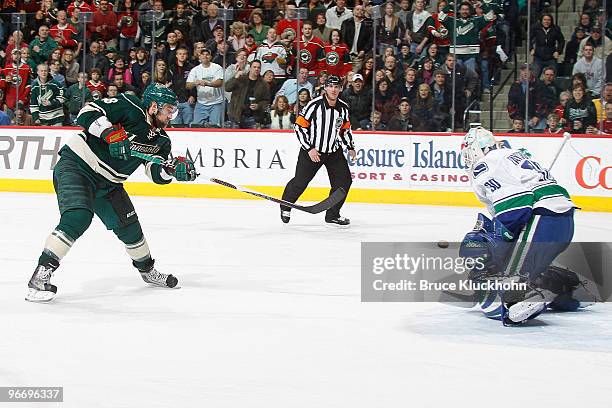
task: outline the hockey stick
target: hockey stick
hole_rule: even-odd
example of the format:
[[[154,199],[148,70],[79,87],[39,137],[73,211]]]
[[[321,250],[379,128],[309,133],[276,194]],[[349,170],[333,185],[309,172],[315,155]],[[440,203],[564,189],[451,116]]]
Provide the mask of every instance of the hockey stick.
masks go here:
[[[313,214],[316,214],[327,210],[335,205],[345,198],[346,192],[342,187],[336,190],[324,200],[316,204],[309,206],[303,206],[248,189],[244,187],[237,185],[215,178],[205,177],[208,181],[252,195],[294,209]],[[149,162],[162,165],[166,164],[166,162],[160,158],[146,154],[133,150],[130,151],[132,156],[137,157]]]
[[[568,140],[570,140],[571,136],[571,134],[565,131],[563,135],[563,139],[562,143],[558,149],[549,167],[548,168],[549,172],[553,167],[555,163],[563,149]]]

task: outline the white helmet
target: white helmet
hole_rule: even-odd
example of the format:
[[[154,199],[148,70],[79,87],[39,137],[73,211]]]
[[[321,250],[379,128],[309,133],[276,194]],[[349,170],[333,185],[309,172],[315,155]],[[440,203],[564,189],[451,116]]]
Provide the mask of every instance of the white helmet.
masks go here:
[[[483,158],[497,143],[493,133],[480,126],[470,129],[469,131],[465,136],[461,148],[461,154],[463,159],[469,170],[471,170],[475,164]]]

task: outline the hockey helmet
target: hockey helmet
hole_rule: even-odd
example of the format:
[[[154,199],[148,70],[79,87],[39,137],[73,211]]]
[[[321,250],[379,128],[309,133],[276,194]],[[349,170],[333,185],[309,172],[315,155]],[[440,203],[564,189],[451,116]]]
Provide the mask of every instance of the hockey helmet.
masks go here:
[[[159,109],[161,109],[165,104],[173,106],[172,113],[173,119],[178,112],[178,99],[174,91],[162,85],[156,84],[150,84],[145,90],[143,94],[143,102],[146,108],[149,108],[153,102],[156,102]]]
[[[492,149],[496,146],[497,142],[492,132],[489,131],[480,126],[468,130],[470,131],[465,136],[461,148],[461,155],[468,169],[471,170],[475,164],[479,161]]]

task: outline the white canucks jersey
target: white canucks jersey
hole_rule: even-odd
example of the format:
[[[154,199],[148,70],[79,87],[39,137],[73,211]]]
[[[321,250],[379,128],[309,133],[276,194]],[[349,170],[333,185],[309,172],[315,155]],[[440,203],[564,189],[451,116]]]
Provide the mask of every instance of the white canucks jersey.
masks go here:
[[[496,217],[505,225],[512,230],[519,229],[529,218],[534,209],[544,209],[556,213],[563,213],[575,207],[566,190],[557,183],[547,170],[543,168],[522,151],[508,148],[498,148],[488,152],[480,161],[475,164],[471,175],[473,187],[479,200],[487,206],[492,215]]]

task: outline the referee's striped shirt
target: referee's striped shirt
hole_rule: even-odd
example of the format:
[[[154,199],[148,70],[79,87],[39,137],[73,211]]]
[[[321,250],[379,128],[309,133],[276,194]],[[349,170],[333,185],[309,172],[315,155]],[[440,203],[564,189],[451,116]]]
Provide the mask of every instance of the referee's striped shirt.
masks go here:
[[[321,153],[330,153],[334,152],[340,148],[340,138],[350,151],[354,149],[354,145],[349,118],[348,106],[345,102],[338,98],[335,106],[331,107],[328,103],[324,95],[311,100],[302,110],[296,120],[294,129],[303,149],[308,151],[314,148]]]

